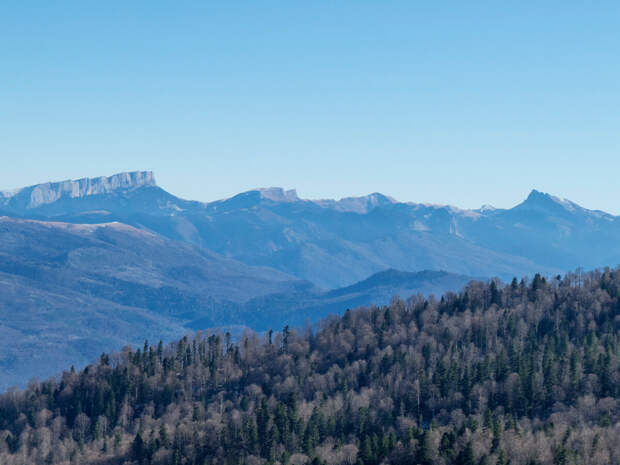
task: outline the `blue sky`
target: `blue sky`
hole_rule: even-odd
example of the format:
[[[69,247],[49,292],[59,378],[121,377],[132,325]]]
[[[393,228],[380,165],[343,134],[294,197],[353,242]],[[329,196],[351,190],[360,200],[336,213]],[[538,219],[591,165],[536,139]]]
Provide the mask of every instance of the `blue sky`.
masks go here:
[[[339,197],[379,191],[402,200],[451,204],[474,208],[488,202],[505,208],[521,201],[532,187],[620,215],[620,7],[617,2],[396,2],[384,1],[300,2],[108,2],[82,0],[61,2],[5,1],[0,7],[0,189],[9,189],[40,182],[142,169],[154,170],[160,185],[179,196],[209,201],[260,186],[295,187],[303,198]]]

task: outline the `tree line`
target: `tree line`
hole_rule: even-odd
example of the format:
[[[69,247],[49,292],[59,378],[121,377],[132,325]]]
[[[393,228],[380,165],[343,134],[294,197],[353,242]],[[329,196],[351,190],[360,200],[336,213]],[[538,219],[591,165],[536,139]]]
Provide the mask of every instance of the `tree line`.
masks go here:
[[[230,334],[200,332],[168,345],[158,344],[102,355],[98,361],[78,372],[72,369],[55,379],[30,383],[25,390],[12,390],[0,396],[0,463],[6,465],[36,464],[233,465],[341,465],[419,464],[424,465],[548,465],[620,463],[620,269],[545,278],[537,274],[532,280],[472,282],[461,291],[436,298],[417,295],[405,300],[394,298],[388,306],[361,308],[322,320],[316,328],[293,329],[287,327],[261,335],[248,331],[233,340]]]

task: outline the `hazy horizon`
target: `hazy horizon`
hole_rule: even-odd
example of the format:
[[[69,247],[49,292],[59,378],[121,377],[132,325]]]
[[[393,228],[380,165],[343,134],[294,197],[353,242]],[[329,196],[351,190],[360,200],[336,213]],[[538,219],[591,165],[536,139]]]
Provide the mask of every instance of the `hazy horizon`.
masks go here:
[[[206,203],[215,202],[228,199],[236,195],[246,192],[258,190],[267,190],[272,189],[281,190],[285,192],[293,190],[300,200],[316,201],[331,200],[337,201],[352,198],[369,196],[375,194],[380,194],[390,198],[399,203],[409,203],[431,205],[456,207],[465,210],[474,210],[486,207],[492,207],[500,209],[509,209],[525,201],[532,192],[537,191],[556,198],[561,201],[570,201],[586,208],[578,202],[554,193],[535,188],[531,189],[525,193],[521,200],[517,201],[514,205],[504,206],[495,205],[488,202],[476,207],[460,207],[453,203],[444,204],[433,202],[421,202],[414,199],[399,199],[385,192],[371,191],[357,195],[347,195],[340,197],[309,197],[300,192],[294,187],[289,188],[281,186],[255,186],[242,191],[236,192],[229,196],[211,199],[198,199],[181,196],[161,185],[158,179],[157,173],[153,173],[157,186],[176,196],[185,200],[192,200]],[[70,181],[77,181],[83,179],[94,179],[102,177],[109,177],[127,172],[118,172],[99,176],[52,180],[27,185],[12,189],[4,189],[0,187],[0,192],[2,192],[10,194],[21,189],[48,183],[60,183]],[[136,170],[136,172],[145,172],[149,170]],[[590,210],[600,210],[595,207]]]

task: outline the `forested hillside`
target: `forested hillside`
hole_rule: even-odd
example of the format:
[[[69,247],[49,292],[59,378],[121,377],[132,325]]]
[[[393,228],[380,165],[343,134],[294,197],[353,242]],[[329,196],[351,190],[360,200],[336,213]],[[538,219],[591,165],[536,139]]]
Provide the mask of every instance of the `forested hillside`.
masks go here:
[[[318,331],[284,329],[261,336],[247,332],[235,343],[225,334],[198,334],[166,347],[156,344],[114,355],[102,355],[99,362],[79,372],[66,371],[59,379],[30,384],[26,390],[10,392],[0,397],[0,464],[25,464],[328,464],[519,465],[620,464],[620,340],[620,269],[546,279],[537,276],[530,282],[514,280],[510,285],[474,282],[457,294],[448,294],[440,299],[413,297],[405,301],[395,300],[386,308],[362,308],[323,321]]]

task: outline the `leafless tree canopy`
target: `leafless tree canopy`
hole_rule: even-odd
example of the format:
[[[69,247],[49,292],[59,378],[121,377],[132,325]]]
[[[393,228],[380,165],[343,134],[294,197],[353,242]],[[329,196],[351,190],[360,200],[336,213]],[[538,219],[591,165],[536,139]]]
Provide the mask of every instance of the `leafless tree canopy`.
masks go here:
[[[199,333],[166,347],[149,345],[112,356],[102,355],[99,361],[80,372],[68,371],[59,379],[32,383],[23,391],[10,391],[0,397],[0,463],[4,465],[31,464],[361,464],[513,465],[620,464],[620,340],[620,270],[597,272],[545,279],[537,275],[531,282],[514,280],[511,284],[473,282],[457,294],[448,294],[439,299],[415,296],[405,301],[395,299],[385,308],[363,308],[324,320],[316,331],[285,329],[263,337],[248,331],[235,342],[225,335]]]

